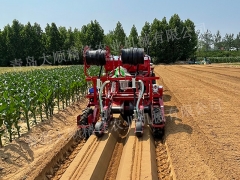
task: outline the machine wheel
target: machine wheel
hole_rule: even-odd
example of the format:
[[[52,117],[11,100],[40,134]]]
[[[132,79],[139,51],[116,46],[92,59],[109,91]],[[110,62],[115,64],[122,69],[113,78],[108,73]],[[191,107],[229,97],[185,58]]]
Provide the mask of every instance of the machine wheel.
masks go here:
[[[95,132],[95,135],[100,138],[101,137],[103,136],[103,132]]]
[[[103,123],[104,122],[100,121],[96,123],[95,126],[95,130],[94,131],[96,136],[99,137],[103,136],[104,132],[103,134]]]
[[[142,137],[143,133],[143,131],[142,122],[136,122],[136,132],[135,132],[137,137]]]
[[[79,120],[78,125],[88,125],[88,116],[93,113],[93,110],[91,108],[87,107],[88,108],[84,109],[82,114],[81,117],[80,122]]]

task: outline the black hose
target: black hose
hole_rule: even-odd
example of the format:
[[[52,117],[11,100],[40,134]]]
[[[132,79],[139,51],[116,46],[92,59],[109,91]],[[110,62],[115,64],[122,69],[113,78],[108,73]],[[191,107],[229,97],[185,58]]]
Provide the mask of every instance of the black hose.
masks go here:
[[[140,64],[144,64],[144,49],[142,48],[131,48],[129,49],[122,49],[121,51],[121,55],[122,63],[125,64],[136,65]]]
[[[86,63],[89,65],[95,65],[102,66],[106,64],[106,57],[105,59],[106,50],[102,50],[101,49],[97,50],[93,50],[89,51],[91,50],[86,51]]]

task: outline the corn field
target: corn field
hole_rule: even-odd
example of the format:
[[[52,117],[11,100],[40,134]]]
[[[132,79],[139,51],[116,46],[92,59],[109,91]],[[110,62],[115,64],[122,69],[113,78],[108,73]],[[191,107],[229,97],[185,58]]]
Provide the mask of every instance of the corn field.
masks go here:
[[[55,106],[59,110],[65,108],[74,102],[80,100],[80,98],[84,96],[88,88],[84,73],[83,66],[71,66],[67,67],[50,69],[40,69],[22,72],[11,72],[0,74],[0,147],[3,146],[2,138],[4,134],[8,136],[10,143],[13,139],[13,135],[20,137],[21,124],[26,123],[27,129],[29,131],[31,127],[53,116]],[[96,72],[93,68],[91,71]]]

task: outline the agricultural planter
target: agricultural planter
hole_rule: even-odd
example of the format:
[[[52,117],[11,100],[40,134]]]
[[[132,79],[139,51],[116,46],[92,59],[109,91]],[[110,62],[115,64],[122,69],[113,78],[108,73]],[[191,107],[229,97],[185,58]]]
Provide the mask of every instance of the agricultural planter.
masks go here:
[[[84,65],[84,70],[86,77],[86,81],[92,82],[92,86],[89,90],[87,97],[89,100],[87,107],[82,114],[77,117],[77,126],[85,132],[91,128],[93,133],[100,138],[108,128],[109,123],[113,121],[113,114],[120,114],[127,123],[135,123],[135,135],[139,137],[143,135],[144,129],[144,124],[148,123],[152,130],[154,136],[162,136],[164,133],[165,121],[163,99],[163,87],[156,84],[156,80],[160,78],[154,75],[150,56],[146,55],[142,48],[137,48],[121,49],[120,55],[116,57],[111,55],[109,47],[104,49],[92,50],[86,46],[83,51]],[[98,76],[89,76],[87,72],[91,65],[100,66],[100,71]],[[145,116],[149,116],[148,120]]]

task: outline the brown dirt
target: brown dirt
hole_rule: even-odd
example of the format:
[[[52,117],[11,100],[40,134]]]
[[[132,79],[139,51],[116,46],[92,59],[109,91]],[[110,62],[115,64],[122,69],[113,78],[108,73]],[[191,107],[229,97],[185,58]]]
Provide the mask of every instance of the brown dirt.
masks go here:
[[[61,178],[62,180],[69,179],[104,179],[112,154],[113,151],[119,134],[117,130],[116,130],[110,126],[109,131],[102,136],[104,137],[98,138],[93,135],[89,137],[89,138],[81,150],[77,155],[66,171],[62,176]]]
[[[158,66],[155,68],[156,74],[162,77],[162,82],[165,88],[164,92],[165,110],[167,120],[166,131],[166,141],[170,154],[174,171],[177,179],[239,179],[240,175],[240,150],[239,129],[240,125],[239,120],[240,113],[239,108],[240,107],[239,94],[240,80],[239,75],[240,69],[227,67],[205,66],[193,66]]]
[[[83,108],[85,108],[86,101],[85,100],[80,103],[76,103],[55,115],[54,115],[52,119],[39,124],[21,137],[15,140],[10,144],[0,149],[0,179],[34,179],[46,169],[46,167],[49,167],[49,163],[60,153],[62,148],[64,148],[67,143],[70,146],[77,146],[79,142],[73,141],[73,135],[75,135],[77,129],[76,126],[76,116],[80,114]],[[66,152],[61,156],[67,157]],[[70,151],[68,147],[66,150]]]
[[[81,176],[85,179],[94,179],[101,177],[100,179],[158,179],[164,180],[171,179],[224,179],[228,180],[239,179],[240,175],[240,142],[239,138],[240,134],[239,130],[240,124],[239,120],[240,112],[239,90],[240,86],[240,68],[225,67],[212,65],[208,66],[196,65],[180,65],[176,66],[172,65],[168,66],[161,65],[155,67],[155,74],[163,78],[157,82],[164,86],[165,117],[167,121],[166,126],[166,132],[163,140],[155,140],[155,144],[147,128],[142,138],[135,138],[133,131],[133,127],[127,132],[113,135],[109,134],[98,140],[92,135],[86,143],[79,140],[75,141],[72,137],[76,132],[76,116],[81,113],[82,107],[85,107],[85,103],[72,106],[54,116],[52,120],[42,123],[35,127],[28,133],[4,148],[0,149],[0,179],[64,179],[65,176],[77,177]],[[82,166],[75,166],[80,163]],[[74,172],[74,168],[79,169]]]
[[[155,146],[150,130],[146,125],[145,130],[143,137],[139,138],[135,137],[134,130],[135,124],[133,121],[130,127],[125,127],[121,123],[116,130],[113,125],[109,130],[108,134],[104,134],[102,138],[97,139],[95,136],[91,136],[78,154],[69,166],[65,173],[62,175],[61,179],[104,179],[108,180],[113,179],[158,179],[158,169],[162,171],[161,173],[162,177],[164,172],[164,178],[160,179],[170,179],[171,167],[168,166],[168,172],[165,167],[163,172],[162,167],[157,168]],[[169,164],[168,154],[166,152],[166,148],[164,148],[165,151],[158,156],[168,158],[163,161]]]

